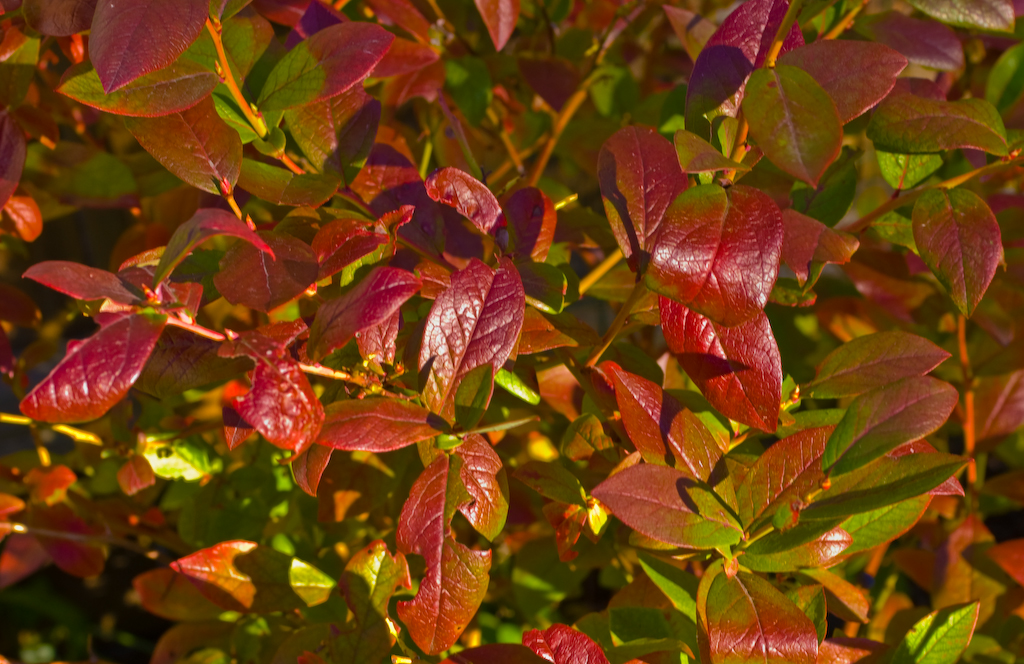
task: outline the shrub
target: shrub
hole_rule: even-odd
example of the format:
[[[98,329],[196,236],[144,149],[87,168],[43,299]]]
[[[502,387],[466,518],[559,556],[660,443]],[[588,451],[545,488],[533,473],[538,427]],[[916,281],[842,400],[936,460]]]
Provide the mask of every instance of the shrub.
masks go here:
[[[1024,143],[1024,58],[1012,0],[908,0],[909,5],[846,0],[751,0],[730,8],[712,0],[680,6],[606,0],[339,0],[3,0],[0,88],[0,198],[3,202],[0,369],[15,398],[2,419],[9,454],[0,461],[0,579],[5,655],[32,662],[100,656],[134,662],[149,647],[153,664],[455,662],[466,664],[603,663],[1011,662],[1024,655],[1024,490],[1024,347],[1016,327],[1024,300],[1020,150]],[[33,574],[50,563],[92,585],[119,582],[112,552],[135,569],[126,602],[166,620],[155,644],[99,615],[110,607],[67,607],[66,594]]]

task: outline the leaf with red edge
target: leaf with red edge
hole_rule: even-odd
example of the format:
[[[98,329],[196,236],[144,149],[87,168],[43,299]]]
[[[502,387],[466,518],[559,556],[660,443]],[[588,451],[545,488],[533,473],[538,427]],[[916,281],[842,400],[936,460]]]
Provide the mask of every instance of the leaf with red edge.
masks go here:
[[[404,30],[423,42],[430,42],[430,23],[409,0],[367,0],[366,4],[371,8],[382,24],[387,25],[394,25]]]
[[[143,148],[172,173],[185,182],[208,193],[217,194],[231,191],[238,179],[242,160],[242,145],[238,133],[227,125],[218,115],[211,97],[207,97],[191,108],[154,118],[125,118],[125,125]]]
[[[722,453],[706,426],[690,411],[682,406],[679,401],[649,380],[623,370],[613,362],[603,362],[599,368],[611,376],[615,391],[615,398],[628,436],[647,462],[672,466],[688,471],[699,480],[707,482]]]
[[[848,262],[859,246],[859,240],[852,234],[834,230],[819,221],[790,208],[782,212],[784,235],[781,254],[782,260],[794,271],[799,284],[803,285],[807,280],[814,264],[843,264]]]
[[[229,236],[239,238],[274,257],[273,252],[268,244],[254,231],[232,214],[224,210],[213,208],[198,209],[190,219],[179,226],[169,240],[156,268],[153,281],[154,287],[159,284],[197,247],[210,238],[217,236]]]
[[[94,300],[109,299],[120,304],[133,305],[141,302],[142,298],[115,275],[107,271],[68,261],[44,261],[31,266],[22,276],[35,281],[79,300]]]
[[[504,211],[509,233],[509,250],[513,255],[528,256],[539,263],[545,261],[554,238],[557,216],[553,203],[541,190],[534,187],[528,187],[515,191],[505,204]]]
[[[318,442],[321,445],[337,449],[382,452],[398,449],[431,438],[447,431],[447,425],[427,409],[408,401],[385,398],[369,398],[340,400],[327,406],[327,413]]]
[[[821,40],[793,50],[779,58],[779,64],[797,67],[809,73],[826,92],[835,104],[841,121],[844,124],[859,116],[880,102],[892,89],[898,75],[908,66],[907,58],[889,47],[874,42],[847,40]]]
[[[525,293],[518,273],[508,258],[502,258],[496,270],[475,259],[464,269],[452,274],[450,287],[436,298],[427,318],[419,358],[419,371],[428,373],[423,393],[424,401],[432,410],[451,423],[455,410],[454,397],[463,379],[471,370],[489,363],[496,374],[515,348],[523,324],[525,309]]]
[[[618,131],[604,143],[598,157],[598,176],[605,210],[617,242],[625,257],[629,258],[633,269],[642,273],[653,250],[653,241],[668,212],[670,206],[680,193],[687,189],[688,181],[682,171],[673,145],[652,128],[641,126],[629,126]]]
[[[148,314],[136,314],[123,317],[103,327],[91,337],[72,346],[65,357],[21,402],[21,413],[38,421],[75,423],[98,419],[124,397],[141,372],[165,325],[166,317]]]
[[[177,327],[167,326],[163,332],[135,385],[136,389],[161,399],[181,394],[185,391],[224,382],[251,370],[254,366],[249,358],[226,359],[218,355],[220,343],[210,339],[206,339]]]
[[[902,444],[931,434],[943,424],[952,412],[959,398],[957,391],[950,384],[935,378],[926,376],[904,378],[859,396],[849,405],[847,412],[830,437],[822,458],[823,468],[836,476],[860,467]]]
[[[268,311],[298,296],[317,280],[319,270],[314,253],[308,245],[291,236],[273,232],[263,232],[258,234],[269,249],[265,250],[248,243],[238,243],[231,247],[221,260],[221,270],[214,276],[214,283],[220,293],[231,303],[240,304],[262,311]]]
[[[246,158],[242,160],[237,186],[269,202],[280,205],[318,207],[334,195],[341,181],[341,177],[330,173],[324,174],[296,174],[287,169]]]
[[[104,551],[98,544],[86,544],[90,537],[101,534],[81,518],[66,504],[61,503],[48,507],[34,507],[28,515],[27,522],[30,527],[78,536],[85,541],[76,541],[76,539],[35,535],[39,542],[60,569],[72,575],[85,578],[96,576],[102,573],[105,561]]]
[[[453,167],[447,167],[436,171],[427,178],[425,185],[427,195],[435,201],[453,208],[469,220],[483,233],[492,234],[504,223],[501,207],[492,192],[482,183],[463,171]]]
[[[898,85],[875,110],[867,129],[867,136],[879,150],[898,153],[929,153],[962,148],[973,148],[999,156],[1007,156],[1008,150],[1004,124],[996,108],[984,99],[972,98],[953,101],[937,100],[914,94]]]
[[[330,447],[317,444],[310,446],[293,459],[291,465],[294,479],[300,488],[310,496],[316,497],[319,484],[324,472],[329,464],[333,451]]]
[[[205,98],[217,87],[218,79],[215,74],[194,61],[183,59],[164,68],[144,76],[109,94],[105,92],[96,71],[88,61],[74,65],[65,72],[57,89],[60,93],[85,105],[117,115],[140,117],[154,117],[182,111],[192,107]]]
[[[420,70],[434,63],[439,61],[440,57],[437,50],[430,45],[400,38],[396,38],[388,51],[370,74],[371,78],[385,78],[406,75]]]
[[[376,540],[352,556],[346,565],[338,584],[353,618],[340,627],[340,633],[334,643],[334,652],[344,653],[345,661],[354,664],[377,664],[385,659],[396,640],[389,629],[388,605],[391,598],[400,587],[411,588],[411,581],[408,565],[404,556],[399,552],[392,557],[385,542]]]
[[[323,29],[298,44],[281,59],[269,73],[260,93],[257,104],[263,111],[283,110],[326,99],[339,95],[367,77],[391,46],[395,36],[376,24],[350,21]]]
[[[165,67],[175,61],[199,35],[204,26],[209,10],[209,0],[182,0],[171,4],[149,0],[105,0],[97,3],[91,26],[89,42],[89,55],[103,83],[103,90],[109,94],[148,73]]]
[[[518,644],[501,643],[480,646],[463,650],[444,660],[440,664],[544,664],[549,661],[538,656],[526,646]]]
[[[455,496],[449,495],[449,456],[440,456],[427,467],[413,485],[400,517],[396,535],[398,550],[406,555],[414,553],[424,557],[426,570],[415,599],[398,603],[398,613],[414,642],[427,654],[436,654],[448,649],[465,629],[481,604],[487,589],[492,551],[473,551],[455,540],[452,534],[450,522],[458,503],[452,504],[452,498],[460,498],[458,490]]]
[[[38,307],[29,296],[19,289],[5,283],[0,283],[0,321],[8,322],[21,327],[35,327],[41,320],[41,313]]]
[[[509,493],[506,476],[502,462],[485,438],[475,433],[465,437],[461,445],[457,446],[450,470],[458,470],[460,482],[472,500],[459,508],[473,527],[488,540],[494,540],[501,532],[504,527],[509,507]]]
[[[1015,23],[1015,5],[1013,0],[909,0],[909,4],[941,22],[948,25],[987,31],[1013,32]]]
[[[814,625],[796,605],[766,580],[747,572],[739,572],[731,579],[724,571],[724,565],[720,561],[713,564],[705,573],[698,588],[697,603],[698,642],[701,653],[701,661],[711,664],[727,663],[732,664],[816,664],[818,653],[818,640]]]
[[[316,440],[324,420],[324,409],[298,363],[289,358],[265,357],[258,360],[253,376],[253,389],[244,396],[234,401],[233,406],[242,417],[255,428],[271,443],[281,448],[301,452]]]
[[[795,569],[826,567],[837,562],[837,558],[852,544],[852,536],[840,527],[835,527],[811,539],[807,539],[807,533],[822,530],[818,524],[811,522],[806,526],[799,524],[789,531],[776,531],[752,543],[744,550],[743,565],[754,572],[789,572]]]
[[[10,197],[3,206],[3,217],[0,221],[0,233],[9,232],[27,242],[32,242],[38,238],[43,229],[43,222],[42,213],[36,201],[30,196],[15,195]]]
[[[47,36],[62,37],[67,37],[90,29],[98,0],[27,0],[21,4],[26,23],[36,31]]]
[[[249,541],[234,540],[222,542],[179,559],[171,564],[171,569],[186,576],[206,598],[227,610],[261,613],[275,611],[286,611],[318,605],[328,599],[335,585],[335,581],[318,569],[301,560]]]
[[[1003,542],[989,548],[985,553],[991,559],[1019,584],[1024,586],[1024,539],[1016,539]]]
[[[155,484],[156,478],[152,467],[144,455],[134,454],[122,465],[117,474],[117,480],[123,492],[127,495],[131,496]]]
[[[476,6],[479,11],[496,50],[501,51],[511,36],[516,26],[520,11],[520,0],[474,0]]]
[[[925,375],[949,358],[950,354],[927,339],[899,330],[889,330],[852,339],[830,353],[818,366],[815,380],[807,385],[806,393],[816,398],[835,398],[860,394],[906,377]]]
[[[918,199],[913,208],[912,227],[915,242],[920,256],[943,285],[960,312],[969,318],[980,302],[993,278],[997,267],[1004,262],[1000,227],[992,211],[982,198],[967,189],[928,190]]]
[[[747,83],[742,102],[742,110],[749,126],[749,135],[769,160],[785,172],[815,187],[826,169],[840,154],[843,134],[842,125],[835,104],[813,77],[801,68],[781,64],[771,69],[759,69],[753,73]]]
[[[332,276],[357,260],[371,253],[389,241],[388,236],[370,229],[366,221],[361,219],[343,218],[332,221],[319,230],[314,238],[311,245],[319,263],[319,280]],[[412,216],[411,206],[407,206],[409,218]]]
[[[0,206],[5,205],[14,193],[20,181],[27,153],[27,148],[24,134],[19,126],[7,113],[3,111],[0,115]]]
[[[410,273],[398,268],[381,266],[373,269],[351,289],[340,297],[325,302],[318,310],[310,331],[307,353],[313,361],[317,361],[349,342],[358,331],[388,320],[411,297],[419,291],[422,282]]]
[[[650,289],[674,300],[722,325],[735,326],[753,319],[764,307],[777,278],[784,234],[781,213],[775,203],[761,191],[737,184],[726,190],[717,185],[704,185],[689,189],[675,199],[669,207],[651,249],[651,262],[645,278]]]
[[[355,86],[332,99],[307,104],[285,112],[285,121],[290,133],[308,160],[321,172],[328,171],[343,176],[343,182],[351,183],[357,175],[372,147],[381,115],[381,103],[369,96],[361,86]]]
[[[138,595],[143,609],[168,620],[185,621],[216,620],[224,610],[205,597],[187,576],[166,567],[161,567],[143,573],[135,577],[132,582],[133,588]]]
[[[28,472],[23,482],[31,488],[31,497],[33,501],[53,505],[64,500],[67,489],[77,481],[77,477],[73,470],[63,464],[54,466],[35,468]]]
[[[776,430],[781,398],[782,374],[781,358],[767,317],[762,313],[736,327],[724,327],[662,296],[659,300],[663,332],[670,350],[676,354],[682,367],[713,406],[729,418],[770,433]]]
[[[563,624],[555,624],[544,630],[529,630],[523,634],[523,644],[543,659],[556,664],[608,664],[608,660],[598,644],[583,633]]]
[[[401,311],[396,311],[393,315],[383,322],[365,329],[356,334],[356,339],[360,354],[364,359],[381,364],[394,364],[397,349],[396,344],[398,334],[402,324]]]
[[[798,500],[815,489],[824,477],[820,461],[827,441],[834,427],[828,426],[807,429],[786,437],[769,447],[750,468],[745,478],[736,488],[738,511],[742,522],[748,525],[758,518],[772,516],[775,511],[794,500]]]
[[[698,482],[687,472],[663,466],[641,463],[614,474],[592,490],[592,494],[624,523],[642,534],[669,545],[698,549],[707,549],[735,545],[742,538],[742,530],[727,508],[713,492]]]

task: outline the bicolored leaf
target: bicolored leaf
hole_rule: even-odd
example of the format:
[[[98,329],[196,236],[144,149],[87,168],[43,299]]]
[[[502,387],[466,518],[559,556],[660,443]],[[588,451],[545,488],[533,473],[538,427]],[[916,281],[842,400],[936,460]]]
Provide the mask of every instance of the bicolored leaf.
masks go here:
[[[834,474],[842,474],[858,468],[892,450],[901,444],[921,438],[934,432],[943,424],[952,412],[959,398],[957,391],[950,384],[935,378],[925,376],[904,378],[859,396],[849,406],[846,414],[831,435],[822,456],[823,469]]]
[[[242,357],[229,359],[218,356],[219,342],[203,338],[177,327],[166,326],[136,383],[135,388],[158,398],[163,399],[182,394],[186,391],[224,382],[252,369],[253,365],[249,358]]]
[[[740,572],[731,578],[725,573],[723,563],[719,561],[712,565],[702,577],[697,596],[698,641],[702,661],[711,664],[816,664],[818,653],[818,640],[815,626],[797,606],[768,581],[750,573]]]
[[[1015,539],[997,544],[986,551],[986,555],[998,565],[1019,584],[1024,586],[1024,539]]]
[[[318,444],[314,444],[294,457],[291,464],[293,475],[297,485],[307,494],[316,497],[319,484],[324,472],[329,464],[333,451],[330,447]]]
[[[821,529],[816,523],[810,522],[809,527],[799,524],[789,531],[776,531],[752,543],[744,550],[743,565],[753,571],[762,572],[788,572],[795,569],[826,567],[834,562],[852,542],[852,537],[840,527],[835,527],[808,540],[807,534]]]
[[[709,549],[737,544],[741,537],[741,528],[718,497],[708,488],[694,480],[689,473],[664,466],[642,463],[616,473],[593,489],[592,494],[608,507],[609,511],[633,529],[649,537],[669,545],[699,549]]]
[[[893,664],[954,664],[970,643],[979,614],[979,602],[974,602],[969,604],[947,607],[931,613],[914,625],[894,651],[891,660]]]
[[[735,489],[741,520],[748,525],[756,519],[773,515],[775,511],[794,502],[799,503],[816,488],[824,477],[821,467],[820,459],[833,427],[814,427],[788,436],[769,447],[757,460],[749,470],[745,478]]]
[[[941,22],[955,27],[970,28],[987,31],[1013,32],[1015,23],[1015,6],[1012,0],[910,0],[909,4]]]
[[[227,211],[215,208],[204,208],[198,210],[189,220],[179,226],[171,237],[166,246],[154,273],[153,280],[154,287],[158,285],[197,247],[210,238],[217,236],[229,236],[238,238],[269,254],[273,260],[274,254],[269,245],[243,222]]]
[[[784,231],[780,212],[776,204],[760,190],[736,184],[727,190],[713,183],[688,189],[676,198],[667,209],[651,249],[651,263],[646,275],[646,283],[653,290],[722,325],[735,326],[755,318],[764,307],[778,275]]]
[[[1008,152],[1005,129],[998,111],[987,101],[975,98],[952,101],[942,101],[915,95],[905,90],[897,89],[878,105],[868,126],[867,135],[877,149],[899,153],[932,153],[961,148],[973,148],[1004,157]]]
[[[544,630],[529,630],[523,634],[523,644],[544,660],[556,664],[608,664],[608,660],[597,643],[581,632],[563,624],[555,624]]]
[[[767,317],[762,311],[750,320],[735,327],[725,327],[662,296],[659,300],[663,332],[670,350],[676,354],[682,367],[713,406],[729,418],[768,432],[776,430],[781,398],[782,374],[781,358]]]
[[[859,246],[859,240],[851,234],[834,230],[819,221],[790,208],[782,212],[784,231],[784,239],[782,249],[782,259],[792,269],[801,285],[806,283],[815,264],[843,264],[848,262]]]
[[[382,452],[398,449],[433,437],[445,432],[448,428],[443,421],[426,409],[411,402],[385,398],[342,399],[327,406],[325,420],[318,440],[319,444],[337,449]]]
[[[870,599],[865,590],[851,583],[838,574],[823,568],[809,568],[801,571],[801,574],[812,579],[824,587],[830,612],[845,620],[863,623],[868,623],[868,615],[871,608]],[[852,540],[847,544],[852,544]]]
[[[453,167],[446,167],[434,172],[427,178],[425,185],[428,196],[435,201],[453,208],[469,220],[483,233],[493,234],[504,221],[501,208],[493,193],[482,183],[463,171]]]
[[[504,206],[504,213],[508,226],[510,252],[521,257],[528,256],[539,263],[545,261],[554,238],[557,216],[553,203],[541,190],[534,187],[526,187],[513,193]]]
[[[308,104],[285,111],[285,122],[291,135],[309,161],[321,172],[326,170],[343,176],[345,183],[351,183],[359,172],[373,144],[381,114],[381,103],[367,94],[361,86],[354,86],[347,91],[328,100]]]
[[[242,418],[257,430],[273,445],[300,453],[315,442],[325,418],[324,409],[299,365],[289,357],[266,356],[258,359],[252,380],[254,386],[246,395],[234,401],[233,406]]]
[[[401,553],[390,554],[384,541],[377,540],[353,555],[346,565],[338,583],[353,618],[340,628],[340,634],[334,642],[334,652],[344,655],[345,661],[354,664],[375,664],[383,660],[395,642],[388,625],[388,602],[399,588],[411,588],[411,581],[407,562]]]
[[[469,372],[485,364],[490,364],[496,373],[508,358],[516,344],[523,324],[525,307],[525,293],[517,272],[509,259],[503,257],[496,270],[475,259],[464,269],[452,274],[450,287],[436,298],[427,318],[419,358],[419,371],[429,372],[423,392],[425,403],[450,423],[454,417],[454,397],[460,383]]]
[[[895,83],[897,76],[908,66],[907,58],[889,47],[874,42],[847,40],[820,40],[788,52],[779,58],[779,64],[794,66],[808,73],[829,96],[835,104],[841,123],[845,124],[873,107],[888,95]]]
[[[227,610],[259,613],[277,611],[285,611],[317,605],[327,600],[335,585],[335,581],[318,569],[303,561],[250,541],[233,540],[220,543],[179,559],[171,564],[171,569],[186,576],[206,598]]]
[[[734,170],[742,173],[750,170],[748,166],[736,162],[725,156],[717,149],[709,143],[695,134],[684,130],[678,130],[674,136],[674,144],[680,165],[684,173],[703,173],[727,170]],[[666,11],[673,8],[665,5]]]
[[[469,502],[460,506],[459,509],[474,528],[488,540],[493,540],[502,532],[509,509],[507,480],[502,461],[494,451],[487,439],[478,434],[472,434],[465,437],[452,458],[452,470],[458,469],[459,481],[470,498]]]
[[[0,206],[6,205],[9,200],[15,192],[21,179],[27,152],[25,136],[21,129],[8,113],[0,113]]]
[[[195,105],[208,96],[218,84],[217,76],[197,63],[185,58],[166,67],[140,78],[109,94],[105,92],[97,72],[89,61],[74,65],[65,72],[57,91],[87,106],[118,115],[137,117],[154,117],[183,111]]]
[[[231,303],[240,304],[262,311],[268,311],[298,296],[317,280],[319,270],[313,250],[306,244],[292,236],[273,232],[263,232],[259,236],[269,249],[263,249],[247,242],[237,243],[229,249],[220,262],[221,270],[214,276],[214,283],[219,292]]]
[[[77,476],[71,469],[63,464],[50,466],[34,468],[25,475],[23,482],[30,488],[32,501],[43,503],[51,506],[64,500],[68,489],[77,481]]]
[[[702,421],[654,382],[623,370],[613,362],[604,362],[599,367],[612,377],[616,402],[621,413],[622,422],[630,439],[648,463],[672,466],[689,472],[697,479],[707,483],[723,452]]]
[[[156,478],[152,467],[144,455],[134,454],[120,468],[117,475],[118,482],[123,492],[127,495],[133,495],[155,484]]]
[[[1003,248],[1000,228],[995,216],[983,199],[971,191],[959,188],[950,190],[928,190],[915,203],[912,216],[914,240],[920,256],[940,281],[961,313],[969,318],[980,302],[993,278],[997,267],[1003,262]]]
[[[283,110],[314,102],[322,101],[341,94],[367,77],[389,48],[395,36],[376,24],[352,21],[331,26],[317,32],[294,47],[271,70],[260,93],[257,104],[264,111]]]
[[[242,161],[242,145],[237,132],[230,128],[217,114],[211,96],[188,109],[154,118],[125,118],[125,125],[142,147],[166,168],[185,182],[212,194],[231,191],[238,179]]]
[[[95,67],[106,93],[114,92],[144,75],[169,65],[195,41],[203,28],[209,12],[208,0],[183,0],[172,4],[151,0],[104,0],[97,3],[91,26],[89,42],[89,58]]]
[[[133,588],[138,595],[143,609],[168,620],[179,621],[191,621],[214,620],[225,610],[208,599],[187,576],[166,567],[162,567],[137,575],[132,582]]]
[[[411,297],[420,289],[421,281],[408,272],[394,267],[376,267],[341,297],[325,302],[318,310],[311,328],[307,351],[311,359],[317,361],[336,349],[343,347],[359,331],[388,320]]]
[[[103,327],[94,335],[83,341],[71,344],[67,355],[20,403],[21,412],[37,421],[70,423],[90,421],[99,418],[124,397],[141,372],[165,325],[166,317],[161,315],[135,314],[123,317]]]
[[[899,330],[889,330],[852,339],[829,354],[818,367],[815,379],[807,387],[807,395],[817,398],[835,398],[860,394],[875,389],[904,378],[925,375],[951,356],[949,353],[927,339]]]
[[[98,0],[25,0],[22,4],[22,9],[26,22],[35,30],[44,35],[58,37],[67,37],[90,29]]]
[[[479,11],[496,50],[500,51],[510,38],[519,17],[520,7],[520,0],[474,0],[476,6]]]
[[[751,75],[744,92],[742,109],[749,126],[749,135],[772,163],[797,178],[815,187],[828,166],[840,155],[843,131],[841,121],[833,101],[812,76],[800,68],[780,63],[777,67],[759,69]]]
[[[107,299],[120,304],[132,305],[140,303],[142,299],[138,293],[116,275],[109,272],[77,263],[66,261],[44,261],[31,266],[22,276],[35,281],[79,300],[98,300]]]
[[[635,271],[645,271],[654,238],[670,206],[679,194],[687,188],[688,183],[672,144],[650,127],[630,126],[620,130],[604,143],[598,157],[598,176],[606,213],[617,243]]]

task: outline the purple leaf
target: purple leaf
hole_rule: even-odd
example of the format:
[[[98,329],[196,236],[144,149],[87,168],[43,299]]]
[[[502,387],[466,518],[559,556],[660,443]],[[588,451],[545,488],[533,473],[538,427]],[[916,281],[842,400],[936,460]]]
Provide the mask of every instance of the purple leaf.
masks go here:
[[[22,7],[26,22],[34,29],[44,35],[58,37],[67,37],[88,30],[92,23],[98,0],[26,0]]]
[[[545,262],[554,238],[557,216],[553,203],[541,190],[534,187],[527,187],[516,191],[505,204],[504,210],[509,232],[509,248],[511,252],[524,257],[528,256],[537,262]]]
[[[962,44],[953,30],[939,22],[911,18],[897,11],[888,11],[859,18],[855,24],[855,31],[873,41],[889,47],[901,53],[912,63],[942,71],[955,71],[964,67],[964,56]]]

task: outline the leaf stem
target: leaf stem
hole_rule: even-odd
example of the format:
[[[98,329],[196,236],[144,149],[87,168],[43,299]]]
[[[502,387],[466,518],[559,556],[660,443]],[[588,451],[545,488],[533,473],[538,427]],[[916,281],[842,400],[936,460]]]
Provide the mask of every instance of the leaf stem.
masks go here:
[[[243,220],[243,215],[241,210],[234,198],[232,193],[229,193],[223,196],[226,200],[234,213],[239,220]]]
[[[40,537],[93,544],[98,543],[105,543],[136,552],[150,559],[166,564],[172,561],[169,557],[154,549],[150,549],[130,540],[110,535],[79,533],[62,530],[54,530],[32,526],[15,522],[10,524],[12,532]]]
[[[774,525],[769,521],[746,539],[744,543],[744,549],[760,539],[775,531]]]
[[[598,346],[594,348],[585,363],[585,367],[593,367],[615,339],[635,305],[646,295],[648,291],[642,279],[636,283],[636,285],[618,312],[612,324],[602,338]]]
[[[207,17],[206,26],[212,38],[218,56],[218,60],[222,71],[221,76],[241,110],[258,136],[262,139],[268,136],[268,128],[261,115],[250,106],[234,78],[224,48],[221,36],[221,30],[219,26],[215,26],[211,20]]]
[[[749,125],[741,109],[737,115],[738,125],[737,132],[730,158],[737,163],[741,163],[746,156],[747,152],[747,148],[746,144],[749,131]],[[735,177],[736,173],[736,169],[731,169],[724,174],[727,180],[732,181]]]
[[[838,38],[850,27],[857,16],[864,8],[867,4],[869,0],[865,0],[856,6],[841,19],[834,27],[820,37],[821,40],[829,40]]]
[[[976,443],[975,404],[975,396],[973,386],[973,373],[968,352],[966,334],[966,317],[959,314],[957,325],[958,350],[963,376],[964,404],[964,420],[963,424],[964,452],[972,461],[967,467],[967,476],[968,488],[972,489],[977,481],[977,468],[974,459]]]
[[[68,436],[77,442],[81,442],[96,445],[103,445],[102,439],[94,433],[66,425],[62,424],[50,424],[34,421],[30,418],[24,416],[8,413],[4,413],[0,412],[0,423],[28,426],[40,426]]]
[[[579,292],[581,296],[584,294],[606,274],[620,262],[624,257],[621,249],[617,249],[589,273],[579,281]]]
[[[534,164],[527,179],[527,186],[535,186],[542,175],[564,130],[575,113],[586,99],[589,82],[585,82],[583,86],[575,92],[565,104],[555,120],[551,133],[543,147],[539,158]]]
[[[786,12],[774,38],[773,42],[762,67],[770,69],[774,68],[782,47],[791,29],[798,17],[802,4],[802,0],[791,0]]]
[[[299,175],[305,174],[305,170],[298,165],[282,150],[280,154],[275,155],[292,173]]]

